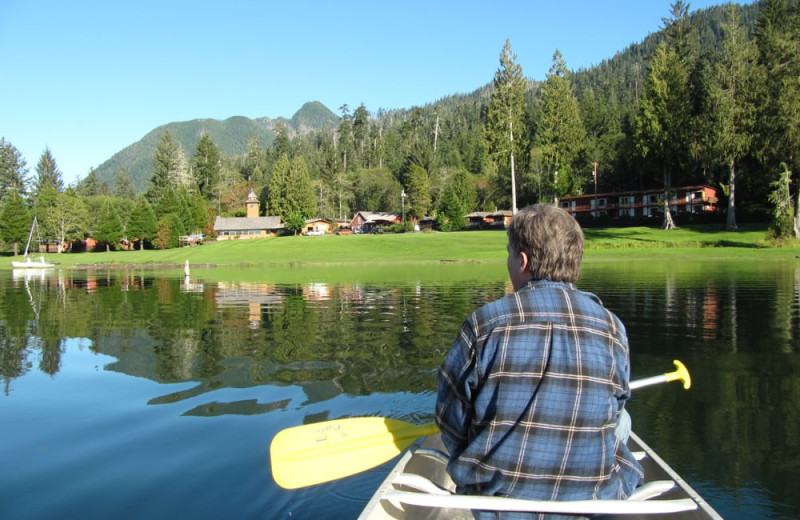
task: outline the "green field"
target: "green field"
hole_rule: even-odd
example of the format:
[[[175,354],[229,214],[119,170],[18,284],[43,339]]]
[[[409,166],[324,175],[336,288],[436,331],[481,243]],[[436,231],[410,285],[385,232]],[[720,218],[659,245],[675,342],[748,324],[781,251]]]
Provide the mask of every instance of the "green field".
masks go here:
[[[164,250],[159,250],[48,254],[47,258],[61,268],[83,268],[93,266],[156,266],[169,268],[182,267],[187,259],[192,266],[236,268],[264,266],[279,267],[392,265],[398,264],[463,263],[467,264],[504,262],[505,256],[506,234],[501,231],[472,231],[448,233],[421,233],[309,237],[305,236],[211,242],[201,246]],[[766,240],[766,228],[762,226],[744,226],[737,232],[723,232],[719,226],[692,226],[669,231],[645,227],[586,229],[586,245],[585,262],[606,261],[624,258],[692,259],[794,258],[800,256],[800,247],[797,243],[782,247],[775,247]],[[10,269],[13,256],[0,258],[0,269]]]

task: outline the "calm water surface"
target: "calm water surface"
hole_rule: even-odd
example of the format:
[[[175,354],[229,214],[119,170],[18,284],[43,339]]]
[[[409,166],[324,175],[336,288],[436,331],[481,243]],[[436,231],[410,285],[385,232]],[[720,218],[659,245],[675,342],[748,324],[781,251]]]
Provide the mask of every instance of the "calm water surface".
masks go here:
[[[276,432],[291,426],[347,416],[387,416],[418,423],[431,421],[435,397],[435,373],[461,322],[473,308],[509,292],[504,266],[460,266],[448,265],[321,276],[317,270],[297,271],[271,282],[269,272],[196,270],[187,282],[179,271],[52,271],[41,273],[0,272],[0,517],[9,519],[206,518],[355,518],[390,467],[389,463],[349,479],[288,492],[275,486],[269,471],[268,446]],[[672,370],[672,359],[683,359],[693,374],[694,386],[688,393],[675,384],[638,390],[629,404],[636,430],[727,519],[800,518],[800,263],[642,263],[587,264],[579,287],[596,293],[625,321],[631,343],[634,379]]]

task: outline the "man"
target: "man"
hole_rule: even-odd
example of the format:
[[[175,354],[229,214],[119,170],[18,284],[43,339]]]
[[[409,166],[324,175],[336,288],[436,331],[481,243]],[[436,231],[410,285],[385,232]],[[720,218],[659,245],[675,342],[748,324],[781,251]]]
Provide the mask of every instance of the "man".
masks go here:
[[[565,211],[553,205],[539,204],[520,210],[509,223],[507,270],[515,292],[478,309],[466,319],[440,371],[435,418],[451,457],[447,468],[460,493],[546,500],[625,499],[643,478],[642,470],[624,443],[628,434],[616,432],[618,424],[629,418],[622,407],[629,394],[629,347],[623,323],[594,296],[578,290],[574,285],[580,275],[583,247],[583,232],[575,220]],[[533,515],[474,512],[478,518],[529,518]]]

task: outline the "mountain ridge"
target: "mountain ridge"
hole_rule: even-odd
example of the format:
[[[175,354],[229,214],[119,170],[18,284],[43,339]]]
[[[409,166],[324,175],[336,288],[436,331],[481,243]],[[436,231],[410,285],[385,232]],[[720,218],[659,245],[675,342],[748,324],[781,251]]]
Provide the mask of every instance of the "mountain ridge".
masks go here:
[[[97,180],[113,186],[118,170],[124,170],[137,192],[144,191],[151,175],[153,154],[163,133],[169,131],[173,138],[180,144],[187,159],[191,157],[197,144],[203,133],[207,133],[223,155],[231,157],[244,154],[247,148],[247,142],[254,134],[264,148],[270,147],[281,125],[286,128],[290,138],[338,125],[339,117],[317,100],[305,103],[290,119],[279,117],[274,119],[265,116],[253,119],[243,116],[232,116],[223,120],[210,118],[200,118],[187,121],[172,122],[161,125],[150,131],[138,141],[124,148],[113,155],[94,170]]]

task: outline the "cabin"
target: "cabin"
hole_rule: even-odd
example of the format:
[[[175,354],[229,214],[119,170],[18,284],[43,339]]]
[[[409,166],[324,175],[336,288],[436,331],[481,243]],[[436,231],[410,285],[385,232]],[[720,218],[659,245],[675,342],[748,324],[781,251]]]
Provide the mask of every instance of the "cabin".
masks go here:
[[[472,229],[482,229],[486,228],[488,224],[486,220],[487,216],[490,215],[490,212],[485,212],[479,211],[477,212],[473,212],[466,215],[465,216],[466,221],[465,225],[465,229],[469,230]]]
[[[508,226],[510,222],[513,215],[512,210],[495,210],[497,211],[488,214],[484,219],[487,224],[489,228],[504,228]]]
[[[308,236],[331,234],[334,227],[333,221],[327,219],[318,218],[314,219],[306,219],[303,234]]]
[[[403,222],[401,213],[391,212],[374,212],[358,211],[350,222],[350,228],[357,233],[369,233],[373,228],[387,226]]]
[[[638,190],[562,197],[559,202],[560,207],[571,213],[575,218],[586,217],[654,217],[663,215],[664,190],[662,189]],[[720,212],[719,203],[719,190],[713,187],[704,185],[678,187],[672,189],[669,205],[672,215],[689,214],[716,213]]]
[[[259,216],[259,201],[253,189],[251,189],[246,202],[246,217],[216,217],[213,228],[218,240],[243,239],[259,238],[275,236],[281,233],[284,229],[280,216]]]

